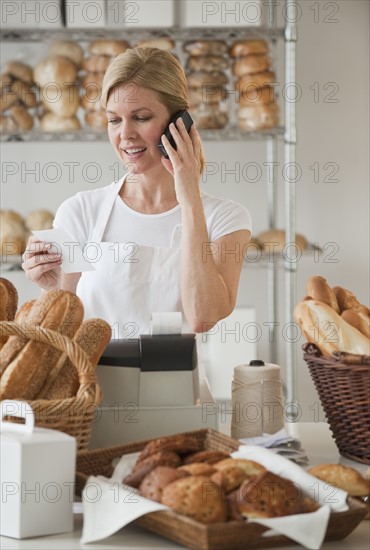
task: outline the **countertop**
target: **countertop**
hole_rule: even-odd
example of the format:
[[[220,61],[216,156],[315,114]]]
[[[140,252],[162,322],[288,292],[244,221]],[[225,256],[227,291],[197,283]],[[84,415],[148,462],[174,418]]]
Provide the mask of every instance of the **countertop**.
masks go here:
[[[180,549],[184,547],[133,525],[128,526],[108,538],[98,542],[84,545],[80,543],[82,524],[82,513],[75,513],[75,527],[73,532],[63,534],[31,539],[19,540],[0,536],[0,549],[5,550],[11,549],[28,550],[56,549],[65,550],[85,549],[98,550],[150,550],[154,549],[167,550]],[[331,435],[328,425],[324,423],[299,423],[287,425],[288,432],[300,439],[309,459],[309,464],[312,465],[324,462],[340,463],[354,467],[363,473],[367,470],[367,466],[340,456]],[[324,543],[322,548],[329,550],[368,550],[370,537],[370,520],[365,520],[344,540]],[[303,547],[294,544],[286,547],[278,547],[282,550],[297,550]]]

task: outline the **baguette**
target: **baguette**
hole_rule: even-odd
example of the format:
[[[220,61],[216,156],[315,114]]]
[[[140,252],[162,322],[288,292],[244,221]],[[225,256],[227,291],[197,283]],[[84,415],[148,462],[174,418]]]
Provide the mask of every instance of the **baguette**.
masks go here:
[[[20,398],[25,399],[33,399],[37,396],[49,373],[60,357],[62,352],[47,344],[40,342],[36,340],[22,341],[22,347],[15,357],[7,364],[1,378],[0,387],[0,399],[6,399]],[[66,336],[71,336],[75,333],[83,318],[83,308],[82,303],[76,295],[67,291],[55,290],[47,292],[33,304],[30,312],[27,316],[27,323],[33,325],[37,331],[37,326],[57,331]]]
[[[316,344],[322,353],[327,356],[335,352],[344,352],[363,355],[369,355],[370,351],[370,340],[358,330],[348,323],[329,306],[325,303],[312,299],[299,302],[295,308],[294,312],[294,316],[307,340]]]
[[[336,297],[340,312],[341,314],[345,310],[357,307],[361,305],[354,294],[350,291],[344,288],[339,286],[333,287],[333,291]]]
[[[15,316],[18,304],[18,295],[16,287],[8,280],[0,277],[0,321],[13,321]],[[0,339],[0,350],[9,338],[5,336]]]
[[[61,357],[58,363],[55,367],[46,381],[37,398],[48,399],[61,399],[76,396],[80,383],[78,373],[75,367],[68,358]],[[103,352],[110,341],[112,332],[111,328],[107,322],[101,319],[92,318],[83,322],[77,331],[73,339],[87,354],[94,367],[97,364]]]
[[[340,309],[337,300],[336,296],[333,290],[327,283],[326,279],[321,276],[312,276],[308,281],[307,285],[307,289],[308,295],[312,297],[313,299],[324,303],[331,307],[336,313],[340,314]]]
[[[16,287],[8,280],[4,278],[0,277],[0,321],[12,321],[14,320],[18,305],[18,293]]]
[[[16,336],[10,336],[9,338],[5,337],[5,344],[1,347],[0,366],[0,377],[1,377],[5,369],[21,350],[24,345],[25,341],[23,339]],[[23,304],[16,314],[15,318],[15,322],[19,324],[26,322],[32,308],[36,301],[35,299],[26,302]]]
[[[370,339],[370,322],[369,309],[361,305],[350,309],[346,309],[342,312],[341,317],[348,323],[354,327],[358,330],[368,338]]]

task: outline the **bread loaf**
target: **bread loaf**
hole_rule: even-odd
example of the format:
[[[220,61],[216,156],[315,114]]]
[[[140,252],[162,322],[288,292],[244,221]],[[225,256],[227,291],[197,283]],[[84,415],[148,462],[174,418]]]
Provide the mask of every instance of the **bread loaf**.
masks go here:
[[[237,40],[230,46],[229,53],[231,57],[240,57],[247,56],[253,54],[266,54],[268,51],[268,46],[265,40],[257,39],[248,39],[246,40]]]
[[[17,97],[26,107],[30,108],[34,108],[37,103],[37,99],[36,94],[33,90],[32,85],[21,81],[17,80],[12,83],[12,89]]]
[[[23,62],[14,60],[7,63],[7,70],[6,72],[14,78],[25,82],[30,84],[33,83],[33,72],[31,67]]]
[[[238,77],[248,74],[256,73],[264,71],[270,68],[270,61],[269,57],[265,54],[258,54],[256,55],[249,55],[238,58],[234,63],[232,69],[234,75]]]
[[[42,342],[36,340],[22,341],[23,344],[15,357],[5,348],[14,346],[11,338],[4,346],[1,360],[2,374],[0,385],[0,399],[10,399],[15,398],[32,399],[36,398],[49,373],[57,362],[62,352]],[[27,323],[34,326],[37,335],[37,326],[57,331],[63,335],[72,337],[83,320],[83,306],[79,298],[71,292],[59,290],[45,292],[36,302],[27,316]],[[19,346],[19,339],[16,337],[16,346]]]
[[[294,243],[285,243],[285,231],[281,229],[271,229],[269,230],[260,232],[257,236],[257,240],[260,244],[262,249],[268,252],[279,252],[283,251],[285,246],[291,245]],[[296,232],[295,237],[295,244],[300,251],[306,250],[308,246],[307,239],[302,235]],[[297,256],[294,252],[292,256]]]
[[[319,464],[308,469],[308,473],[316,477],[321,480],[347,492],[351,496],[366,496],[370,495],[370,483],[354,468],[340,464]]]
[[[23,253],[26,246],[27,236],[27,232],[25,228],[23,218],[16,212],[12,210],[0,210],[0,244],[1,248],[0,252],[2,256],[13,255],[19,255]]]
[[[2,349],[0,357],[0,377],[4,371],[6,367],[16,356],[20,351],[24,345],[24,341],[16,336],[11,336],[2,338]],[[17,312],[14,321],[20,324],[27,322],[27,318],[36,300],[32,300],[25,302]],[[7,344],[5,348],[5,343]]]
[[[173,40],[167,37],[159,37],[157,38],[151,38],[146,40],[140,41],[137,45],[137,47],[143,48],[147,47],[156,48],[168,51],[172,50],[175,46],[175,44]]]
[[[83,54],[83,50],[81,46],[76,42],[64,40],[60,40],[53,43],[51,47],[50,54],[53,55],[61,56],[65,57],[69,59],[78,67],[80,67],[82,60]]]
[[[11,115],[17,126],[21,131],[30,131],[33,127],[34,122],[33,121],[33,117],[24,106],[20,105],[13,105],[10,110]]]
[[[40,125],[42,130],[46,132],[66,132],[80,130],[81,126],[79,119],[75,116],[64,118],[60,117],[53,113],[47,112],[40,120]]]
[[[89,46],[89,53],[96,55],[104,55],[114,57],[126,51],[130,46],[128,42],[123,40],[98,39],[91,42]]]
[[[188,476],[171,483],[164,488],[162,494],[162,503],[172,508],[178,513],[192,518],[196,521],[206,524],[216,523],[226,521],[228,512],[222,489],[207,476]]]
[[[340,286],[334,286],[332,289],[336,297],[340,312],[342,312],[347,309],[360,306],[361,305],[354,294],[350,291]]]
[[[42,88],[47,87],[51,84],[56,85],[62,88],[69,85],[73,85],[76,79],[77,71],[76,65],[69,59],[65,57],[57,55],[53,55],[44,59],[37,64],[34,70],[34,81]]]
[[[340,313],[340,311],[337,300],[335,294],[333,290],[328,284],[325,278],[321,276],[313,276],[308,280],[307,285],[307,292],[313,299],[326,304],[332,308],[336,313]]]
[[[220,40],[192,40],[184,43],[183,46],[183,50],[192,56],[222,55],[227,53],[228,49],[227,42]]]
[[[335,352],[344,352],[363,355],[370,355],[370,340],[355,328],[349,324],[327,304],[313,299],[308,299],[298,303],[294,311],[294,316],[308,342],[315,343],[323,354],[328,356]]]
[[[345,309],[341,315],[342,319],[354,327],[358,330],[368,338],[370,339],[370,321],[369,310],[365,306],[359,305],[361,306],[354,307],[350,309]]]
[[[45,90],[42,96],[42,103],[45,109],[53,113],[60,118],[69,118],[75,115],[78,109],[80,101],[78,87],[73,85],[61,87],[60,86],[50,84]]]
[[[38,230],[51,229],[53,224],[54,215],[49,211],[44,209],[32,210],[26,217],[25,220],[25,224],[28,230],[32,231],[33,230]]]
[[[48,377],[39,393],[38,398],[53,399],[61,399],[76,396],[79,386],[79,377],[76,369],[69,359],[62,356]],[[84,321],[78,329],[73,339],[87,354],[93,365],[97,364],[103,352],[110,341],[112,332],[108,323],[101,319],[92,318]]]
[[[18,293],[16,288],[11,281],[5,278],[0,277],[0,321],[13,321],[15,317],[18,305]]]

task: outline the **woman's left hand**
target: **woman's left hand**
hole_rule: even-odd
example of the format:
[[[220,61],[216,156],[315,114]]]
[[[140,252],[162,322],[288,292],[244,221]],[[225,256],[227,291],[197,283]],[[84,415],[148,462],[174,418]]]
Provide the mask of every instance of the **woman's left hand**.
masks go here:
[[[199,184],[200,176],[200,138],[194,124],[191,126],[190,133],[187,132],[183,121],[180,117],[176,122],[176,126],[173,122],[170,126],[170,130],[176,144],[177,150],[173,148],[167,138],[163,134],[161,139],[163,144],[166,149],[169,159],[162,157],[162,164],[174,177],[176,197],[179,204],[193,203],[195,199],[200,197],[200,188]]]

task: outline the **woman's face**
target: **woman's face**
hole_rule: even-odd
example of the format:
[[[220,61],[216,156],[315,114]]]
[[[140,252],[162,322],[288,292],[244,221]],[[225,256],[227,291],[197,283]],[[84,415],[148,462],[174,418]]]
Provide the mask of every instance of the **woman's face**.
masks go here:
[[[168,109],[160,101],[155,91],[146,88],[140,87],[133,83],[118,85],[110,94],[107,104],[108,133],[110,141],[120,159],[131,173],[142,174],[155,167],[161,166],[161,153],[158,147],[159,142],[170,116]]]

